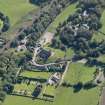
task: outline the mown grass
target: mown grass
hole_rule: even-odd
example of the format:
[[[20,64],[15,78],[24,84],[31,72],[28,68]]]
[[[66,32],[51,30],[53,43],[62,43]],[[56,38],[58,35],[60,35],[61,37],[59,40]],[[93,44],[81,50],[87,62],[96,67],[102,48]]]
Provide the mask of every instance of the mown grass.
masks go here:
[[[99,94],[100,92],[98,87],[92,88],[87,90],[81,89],[80,91],[76,92],[73,91],[75,90],[71,87],[69,88],[65,88],[61,87],[58,92],[57,98],[56,100],[56,104],[54,105],[60,105],[61,102],[62,104],[63,105],[97,105],[99,98]],[[78,63],[74,64],[71,64],[67,73],[66,78],[65,76],[65,81],[66,81],[71,84],[71,85],[76,84],[79,82],[81,82],[85,84],[87,82],[93,79],[93,74],[95,70],[95,68],[93,68],[87,67],[82,64]],[[66,100],[64,101],[61,100]],[[60,100],[62,101],[59,101]]]
[[[56,90],[54,86],[53,86],[47,85],[49,86],[45,86],[45,89],[43,93],[44,94],[55,96],[55,94]]]
[[[53,62],[57,60],[59,58],[63,58],[65,54],[65,52],[64,52],[59,49],[57,49],[49,47],[45,47],[45,49],[50,50],[52,53],[52,57],[51,55],[47,61],[47,64],[49,62]]]
[[[36,72],[28,71],[24,71],[24,72],[20,74],[20,76],[32,78],[41,78],[48,79],[49,78],[51,74],[47,72]]]
[[[65,80],[71,83],[71,84],[75,84],[79,82],[85,83],[93,79],[94,74],[93,74],[95,71],[95,67],[88,67],[83,64],[79,63],[74,63],[70,65],[69,68],[67,75],[66,74]]]
[[[15,24],[24,16],[29,12],[36,8],[37,8],[37,6],[30,4],[28,0],[0,0],[0,10],[3,14],[4,12],[4,15],[8,16],[10,19],[11,26],[13,26]]]
[[[45,49],[50,50],[52,52],[52,56],[49,57],[46,63],[48,63],[55,62],[57,59],[66,57],[67,58],[69,59],[72,58],[73,54],[74,53],[72,49],[68,48],[66,52],[59,49],[57,49],[49,47],[45,47]]]

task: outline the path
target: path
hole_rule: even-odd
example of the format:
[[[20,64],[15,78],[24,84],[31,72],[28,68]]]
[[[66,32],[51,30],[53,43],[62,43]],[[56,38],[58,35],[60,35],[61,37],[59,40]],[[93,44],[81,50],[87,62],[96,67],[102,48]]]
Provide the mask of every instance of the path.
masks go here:
[[[99,105],[105,105],[105,86],[102,91],[102,93],[100,97],[100,101]]]
[[[70,63],[72,63],[72,61],[70,62],[71,61],[67,62],[67,64],[64,72],[62,76],[61,80],[59,84],[60,86],[63,82],[64,78],[67,73],[69,66]]]
[[[42,65],[37,63],[36,61],[36,57],[40,49],[41,48],[48,43],[51,43],[53,36],[54,38],[54,33],[49,32],[45,32],[45,34],[39,39],[37,44],[38,44],[41,46],[39,47],[34,48],[34,54],[33,58],[31,62],[31,64],[37,67],[42,67],[46,68],[46,67],[51,65],[62,64],[68,61],[71,61],[71,59],[69,60],[64,60],[57,63],[53,63],[43,64]]]

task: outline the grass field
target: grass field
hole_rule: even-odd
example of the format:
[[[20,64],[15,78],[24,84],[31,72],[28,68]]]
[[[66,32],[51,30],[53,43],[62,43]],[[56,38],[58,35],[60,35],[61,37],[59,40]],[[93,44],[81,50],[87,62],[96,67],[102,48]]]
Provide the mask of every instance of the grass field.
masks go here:
[[[60,104],[65,105],[97,105],[99,97],[99,89],[98,88],[94,88],[89,90],[81,90],[80,92],[76,93],[74,93],[72,88],[60,88],[58,95],[60,97],[57,97],[54,105],[62,105]]]
[[[12,26],[15,24],[24,16],[29,12],[32,11],[32,10],[37,8],[37,6],[33,5],[28,2],[28,0],[0,0],[0,11],[4,13],[4,15],[9,16],[11,25]]]
[[[81,82],[85,83],[93,79],[94,74],[93,74],[95,71],[95,67],[88,67],[80,63],[73,63],[75,64],[71,64],[68,71],[67,76],[66,75],[65,80],[71,83],[71,84],[75,84],[79,82]]]
[[[59,87],[56,92],[56,97],[53,103],[51,102],[49,102],[41,100],[35,99],[37,100],[33,100],[29,98],[24,97],[12,96],[7,96],[6,100],[3,105],[97,105],[99,97],[99,93],[100,93],[99,87],[92,88],[88,90],[81,89],[79,92],[75,93],[73,92],[73,88],[70,87],[70,88]],[[93,79],[93,74],[95,70],[95,68],[86,67],[82,64],[78,63],[79,64],[75,63],[77,64],[71,64],[69,68],[68,72],[65,78],[65,80],[71,83],[71,84],[75,84],[79,82],[81,82],[85,83]],[[13,100],[15,101],[12,101]]]
[[[61,102],[62,104],[63,105],[97,105],[97,104],[99,97],[99,92],[100,92],[98,87],[94,88],[92,88],[88,90],[81,89],[81,90],[75,93],[73,92],[73,88],[62,88],[62,86],[59,90],[58,95],[60,97],[57,97],[56,102],[56,104],[54,105],[60,105]],[[79,82],[85,83],[93,79],[93,74],[95,70],[95,68],[86,67],[82,64],[78,63],[79,64],[71,64],[68,71],[66,76],[65,81],[67,81],[71,84],[75,84]],[[66,101],[61,101],[64,100]]]

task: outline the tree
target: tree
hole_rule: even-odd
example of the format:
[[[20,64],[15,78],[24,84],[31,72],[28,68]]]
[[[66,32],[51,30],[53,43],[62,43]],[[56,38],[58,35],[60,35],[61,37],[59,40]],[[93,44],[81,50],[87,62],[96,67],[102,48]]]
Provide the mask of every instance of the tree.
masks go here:
[[[12,48],[16,48],[17,47],[19,43],[17,39],[15,39],[15,40],[11,42],[10,47]]]

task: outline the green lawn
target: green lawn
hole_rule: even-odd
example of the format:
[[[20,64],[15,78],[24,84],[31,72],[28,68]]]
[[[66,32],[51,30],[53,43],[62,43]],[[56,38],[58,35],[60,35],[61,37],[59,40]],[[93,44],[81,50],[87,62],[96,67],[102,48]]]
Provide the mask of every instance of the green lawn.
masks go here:
[[[39,78],[37,77],[48,79],[49,78],[51,74],[47,72],[34,72],[30,71],[26,71],[22,73],[21,72],[20,76],[23,76],[31,78]]]
[[[75,64],[71,64],[68,71],[67,76],[66,75],[65,80],[71,83],[71,84],[75,84],[79,82],[81,82],[85,83],[91,80],[92,80],[94,75],[93,74],[95,71],[95,67],[89,67],[82,65],[84,64],[78,63],[73,63]]]
[[[74,52],[73,51],[72,49],[68,48],[65,54],[64,50],[63,52],[62,50],[49,47],[45,47],[45,49],[49,50],[53,53],[52,56],[49,57],[46,63],[53,62],[54,62],[59,58],[64,58],[65,56],[69,58],[71,58],[72,57]]]
[[[49,50],[53,53],[52,56],[49,57],[46,63],[53,62],[54,62],[59,58],[63,58],[65,54],[65,52],[60,50],[61,49],[57,49],[49,47],[45,47],[46,50]]]
[[[81,90],[80,92],[76,93],[74,93],[72,88],[60,88],[59,91],[58,96],[60,97],[57,97],[54,103],[54,105],[62,105],[60,104],[65,105],[97,105],[99,97],[99,89],[98,88],[94,88],[89,90]]]
[[[37,8],[37,6],[33,5],[28,2],[28,0],[0,0],[0,11],[4,13],[6,16],[9,16],[11,25],[13,26],[15,24],[24,16],[29,12],[32,11],[32,10]]]
[[[20,84],[16,84],[14,88],[14,92],[16,90],[17,91],[21,90],[25,90],[33,92],[35,88],[35,85],[29,84],[31,85],[24,84],[26,83],[22,83]]]
[[[87,90],[81,89],[79,92],[75,93],[73,92],[73,88],[63,88],[61,87],[58,92],[58,96],[57,97],[54,105],[60,105],[62,102],[62,105],[97,105],[97,104],[99,97],[99,92],[100,92],[98,87]],[[85,83],[93,79],[93,74],[95,70],[95,68],[86,67],[82,64],[78,63],[79,64],[71,64],[67,73],[66,78],[65,76],[65,81],[67,81],[71,84],[75,84],[79,82]]]
[[[40,100],[33,100],[29,98],[13,96],[7,96],[7,97],[3,105],[97,105],[97,103],[99,99],[99,94],[100,92],[99,87],[92,88],[88,90],[81,89],[79,92],[75,93],[73,92],[73,88],[69,88],[59,87],[56,91],[56,96],[53,103],[51,102],[44,101]],[[81,82],[85,83],[93,79],[93,74],[95,70],[95,68],[86,67],[82,64],[78,63],[74,64],[71,64],[69,68],[68,72],[65,78],[65,80],[71,83],[71,84],[75,84],[79,82]],[[15,101],[12,101],[13,100]]]
[[[45,91],[44,89],[43,94],[45,94],[55,96],[56,88],[55,90],[54,86],[47,85],[49,86],[45,86]]]
[[[73,54],[74,56],[74,51],[70,48],[68,48],[66,52],[66,57],[71,58],[72,58]]]
[[[63,23],[66,19],[67,20],[68,17],[76,11],[76,4],[77,6],[76,2],[75,4],[70,5],[58,16],[57,17],[54,21],[53,23],[52,21],[52,23],[48,28],[47,30],[51,32],[52,32],[58,27],[59,23]]]

